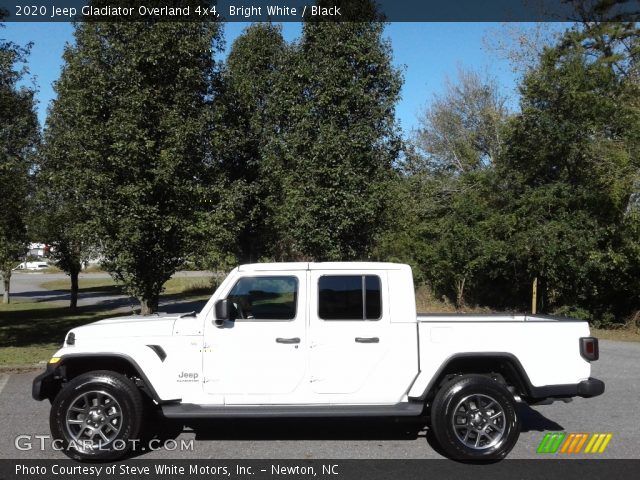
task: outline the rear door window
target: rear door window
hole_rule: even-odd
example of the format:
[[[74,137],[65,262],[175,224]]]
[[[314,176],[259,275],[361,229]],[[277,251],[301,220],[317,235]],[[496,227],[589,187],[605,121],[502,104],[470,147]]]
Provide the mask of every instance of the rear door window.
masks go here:
[[[318,287],[319,318],[326,320],[378,320],[381,316],[381,282],[379,277],[374,275],[328,275],[320,277]]]

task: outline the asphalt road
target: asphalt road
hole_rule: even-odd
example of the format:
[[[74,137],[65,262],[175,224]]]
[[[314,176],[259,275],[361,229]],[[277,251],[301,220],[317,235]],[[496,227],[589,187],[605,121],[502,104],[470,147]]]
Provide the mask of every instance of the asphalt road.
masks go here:
[[[60,280],[69,280],[69,276],[63,273],[19,272],[12,273],[10,291],[13,298],[37,302],[70,301],[70,296],[67,290],[50,290],[42,287],[42,283]],[[139,307],[138,301],[125,295],[115,294],[92,290],[85,291],[81,289],[78,296],[78,306],[100,305],[106,308],[114,308],[127,307],[134,309]],[[182,271],[174,273],[174,277],[200,277],[211,276],[212,272],[194,271]],[[80,279],[87,278],[93,279],[110,278],[109,273],[80,273]],[[164,299],[160,305],[163,311],[171,311],[176,301]],[[177,306],[177,311],[188,311],[201,305],[184,305]],[[4,287],[0,283],[0,297],[4,292]]]
[[[188,442],[194,438],[193,449],[173,450],[173,442],[168,443],[169,450],[165,449],[142,453],[138,458],[187,459],[312,459],[316,458],[349,459],[408,459],[441,458],[428,441],[425,428],[415,422],[372,419],[301,420],[290,419],[286,420],[258,420],[197,422],[184,427],[178,424],[167,424],[161,438]],[[606,451],[599,458],[640,458],[640,377],[637,372],[640,361],[640,343],[601,341],[601,358],[593,366],[592,375],[605,381],[606,389],[605,395],[590,399],[577,398],[570,404],[559,403],[531,408],[523,405],[519,410],[524,423],[519,442],[508,458],[541,458],[535,452],[545,432],[559,431],[612,433],[613,437]],[[0,458],[23,459],[64,458],[62,453],[53,451],[46,440],[46,449],[41,450],[36,435],[48,435],[49,402],[35,402],[30,397],[31,382],[36,373],[0,374]],[[15,441],[19,435],[30,435],[35,448],[23,451],[16,448]],[[593,458],[593,455],[581,454],[575,458]]]
[[[63,273],[17,272],[13,272],[11,279],[11,284],[10,289],[12,298],[21,299],[37,302],[69,301],[70,297],[68,291],[60,290],[51,290],[43,288],[41,285],[46,282],[61,280],[69,281],[69,276]],[[116,307],[125,306],[134,302],[125,295],[112,295],[97,291],[80,291],[78,297],[78,306],[97,305],[98,304],[115,308]],[[80,274],[80,278],[105,279],[111,278],[108,273],[91,273],[89,274]],[[4,292],[3,286],[0,286],[0,295]]]

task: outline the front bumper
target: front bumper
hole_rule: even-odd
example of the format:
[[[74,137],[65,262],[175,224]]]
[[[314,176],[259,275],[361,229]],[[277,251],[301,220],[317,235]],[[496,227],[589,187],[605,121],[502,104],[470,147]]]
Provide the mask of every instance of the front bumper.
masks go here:
[[[32,397],[36,400],[40,401],[46,398],[52,399],[53,394],[55,391],[58,380],[56,372],[56,365],[48,364],[46,371],[37,376],[34,380],[32,386]]]

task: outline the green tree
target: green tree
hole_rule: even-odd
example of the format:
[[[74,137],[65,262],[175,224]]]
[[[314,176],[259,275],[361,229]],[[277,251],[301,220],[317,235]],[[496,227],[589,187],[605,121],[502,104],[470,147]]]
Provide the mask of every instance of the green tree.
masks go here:
[[[412,265],[416,282],[428,284],[438,297],[446,296],[460,309],[470,302],[486,304],[496,300],[486,296],[485,282],[495,282],[494,273],[506,263],[503,232],[507,227],[500,215],[499,197],[496,193],[496,179],[495,170],[491,168],[454,175],[448,172],[424,170],[422,158],[417,171],[405,171],[399,174],[391,192],[398,206],[388,211],[390,218],[384,231],[377,237],[376,258],[404,262]]]
[[[425,111],[419,127],[407,147],[400,177],[404,194],[393,214],[396,220],[383,236],[387,251],[394,245],[402,251],[402,256],[414,266],[418,280],[425,281],[438,296],[446,296],[460,309],[470,300],[479,301],[477,293],[492,261],[503,261],[501,241],[494,231],[502,228],[495,211],[498,206],[494,165],[504,145],[502,136],[508,116],[504,97],[495,81],[468,70],[460,69],[456,83],[447,81],[444,95],[436,96]]]
[[[412,266],[415,283],[420,284],[427,282],[427,277],[424,266],[425,250],[427,246],[423,239],[425,220],[429,213],[428,206],[434,205],[427,199],[432,192],[430,183],[425,177],[414,172],[400,170],[394,173],[393,180],[387,183],[387,195],[393,199],[385,210],[383,221],[376,236],[372,256],[377,261],[384,261],[406,263]]]
[[[539,277],[544,284],[543,295],[546,309],[584,308],[596,319],[610,319],[639,306],[632,288],[638,282],[622,285],[619,278],[629,278],[628,270],[637,271],[637,258],[626,254],[637,250],[628,243],[639,241],[626,237],[636,218],[628,213],[639,179],[640,111],[638,74],[639,32],[635,24],[589,24],[575,27],[565,34],[557,46],[545,50],[539,65],[525,77],[521,89],[521,113],[512,123],[507,141],[508,147],[501,161],[500,170],[512,202],[507,209],[519,219],[512,239],[514,266],[521,274],[520,284],[527,287],[532,278]]]
[[[76,178],[74,190],[61,192],[65,202],[77,197],[89,218],[83,231],[91,231],[97,240],[106,268],[140,301],[142,314],[156,312],[162,286],[185,260],[197,228],[216,213],[217,198],[204,192],[206,182],[214,178],[217,164],[211,153],[210,143],[213,127],[211,103],[216,93],[217,66],[213,55],[220,46],[220,24],[208,21],[183,23],[150,21],[115,23],[80,23],[75,26],[75,44],[67,47],[64,54],[65,65],[57,87],[58,97],[51,110],[52,117],[47,126],[48,157],[61,181],[60,186],[63,190],[69,187],[68,179]]]
[[[502,220],[497,213],[495,186],[496,177],[493,169],[483,171],[469,172],[459,178],[432,179],[431,183],[436,183],[430,196],[432,206],[422,229],[422,239],[425,243],[423,266],[430,284],[435,291],[450,298],[458,308],[464,307],[470,298],[476,303],[489,300],[478,298],[477,291],[482,285],[481,280],[490,277],[489,268],[504,261],[504,247],[498,234],[503,227]]]
[[[273,86],[273,97],[278,99],[269,106],[268,113],[277,130],[266,148],[265,167],[276,181],[266,203],[271,212],[270,226],[279,236],[272,244],[272,256],[277,259],[345,260],[366,258],[370,253],[387,204],[385,185],[392,175],[392,166],[397,157],[399,142],[394,112],[401,84],[401,74],[391,65],[391,49],[389,43],[382,38],[384,26],[379,20],[370,1],[350,2],[345,12],[358,12],[357,21],[346,22],[319,21],[313,18],[305,22],[301,41],[287,52],[284,69]]]
[[[0,39],[0,198],[2,202],[0,209],[0,273],[3,277],[4,291],[3,303],[10,303],[10,282],[12,270],[26,254],[28,242],[26,219],[29,211],[29,178],[33,153],[39,138],[38,124],[34,106],[34,89],[19,85],[26,72],[25,68],[19,65],[24,64],[30,48],[24,48]]]
[[[496,115],[501,138],[494,155],[487,156],[487,149],[478,148],[476,125],[483,125],[480,105],[497,105],[489,99],[501,97],[496,90],[492,95],[477,81],[453,85],[430,107],[418,136],[417,151],[408,150],[391,194],[403,205],[392,214],[397,227],[379,235],[376,255],[412,263],[418,279],[428,282],[438,295],[446,295],[459,306],[471,301],[501,309],[528,309],[531,299],[531,281],[537,277],[539,281],[540,310],[587,317],[602,323],[623,318],[638,307],[639,268],[640,128],[639,36],[636,24],[591,22],[570,28],[552,47],[544,48],[537,62],[527,61],[521,86],[521,112],[511,117]]]
[[[87,199],[82,196],[69,164],[59,165],[57,161],[63,162],[79,157],[66,153],[56,154],[52,151],[57,148],[62,152],[69,152],[77,145],[62,145],[63,137],[73,137],[70,131],[53,138],[49,134],[56,131],[56,127],[51,127],[53,118],[57,115],[49,113],[49,127],[45,132],[44,144],[38,151],[32,214],[30,220],[31,235],[50,246],[49,258],[54,261],[55,265],[69,275],[71,286],[69,307],[74,310],[77,306],[79,287],[79,275],[85,262],[91,259],[92,253],[96,252],[97,239],[87,227],[87,223],[91,220],[90,212],[87,212]]]
[[[98,121],[99,100],[92,98],[91,84],[87,84],[90,74],[77,64],[82,55],[76,51],[79,47],[67,47],[64,55],[66,63],[61,76],[54,86],[58,96],[50,105],[44,132],[44,140],[37,157],[35,208],[32,225],[39,238],[51,246],[50,254],[56,265],[70,276],[70,308],[77,308],[79,274],[83,264],[100,243],[93,221],[95,216],[95,192],[92,180],[96,173],[92,170],[95,166],[90,160],[91,156],[99,158],[100,141],[106,141],[107,136],[100,138],[101,132],[90,131],[82,126]]]
[[[508,115],[505,96],[501,94],[497,82],[491,78],[484,78],[472,70],[459,69],[457,82],[453,83],[447,80],[444,94],[435,96],[428,108],[424,111],[418,128],[414,136],[413,142],[423,153],[431,168],[445,170],[451,173],[463,173],[490,166],[500,154],[503,143],[502,134]]]
[[[265,147],[274,135],[279,135],[267,114],[271,102],[279,100],[272,95],[275,80],[283,68],[283,55],[287,47],[282,37],[281,27],[268,24],[252,24],[234,41],[227,59],[223,76],[223,86],[217,105],[222,119],[219,131],[220,145],[219,151],[226,176],[232,184],[231,190],[239,193],[239,207],[235,216],[237,233],[235,254],[241,262],[256,262],[267,253],[275,234],[269,230],[267,223],[270,212],[265,201],[277,181],[265,165],[264,158]]]

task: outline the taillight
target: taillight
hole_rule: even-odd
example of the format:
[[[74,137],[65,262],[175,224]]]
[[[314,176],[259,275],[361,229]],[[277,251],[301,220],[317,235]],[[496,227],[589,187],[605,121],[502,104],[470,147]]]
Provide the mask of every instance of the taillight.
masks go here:
[[[588,361],[593,361],[598,360],[599,354],[598,339],[594,337],[580,337],[580,353],[583,358]]]

